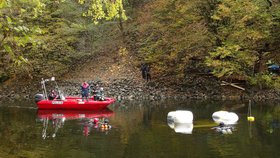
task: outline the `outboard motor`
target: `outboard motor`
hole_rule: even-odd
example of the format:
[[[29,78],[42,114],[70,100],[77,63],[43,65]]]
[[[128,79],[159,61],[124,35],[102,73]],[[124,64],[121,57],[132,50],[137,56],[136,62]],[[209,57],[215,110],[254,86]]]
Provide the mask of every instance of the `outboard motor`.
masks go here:
[[[36,94],[35,97],[35,101],[36,103],[44,99],[44,98],[43,94]]]

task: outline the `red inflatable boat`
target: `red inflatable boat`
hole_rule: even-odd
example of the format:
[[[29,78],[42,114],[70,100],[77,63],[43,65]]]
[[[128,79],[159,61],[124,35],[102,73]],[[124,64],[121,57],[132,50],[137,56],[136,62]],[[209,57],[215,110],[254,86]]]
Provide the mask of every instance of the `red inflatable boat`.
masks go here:
[[[81,97],[74,97],[72,96],[64,97],[63,93],[59,88],[56,82],[54,77],[50,78],[52,79],[42,79],[41,83],[42,85],[42,90],[43,90],[42,94],[36,94],[35,96],[35,100],[38,108],[41,109],[66,109],[87,110],[98,110],[106,108],[109,105],[116,101],[115,100],[114,98],[108,98],[100,95],[98,99],[96,96],[89,97],[86,101],[86,99],[82,100]],[[45,82],[53,81],[55,84],[55,89],[57,93],[57,97],[54,98],[56,99],[49,99],[47,92],[46,86]]]
[[[94,100],[94,98],[89,98],[87,102],[87,100],[82,100],[81,98],[77,97],[65,97],[65,99],[61,100],[62,99],[48,100],[42,100],[37,102],[37,107],[40,109],[78,109],[83,110],[81,109],[88,110],[97,110],[107,108],[107,106],[115,102],[115,99],[111,98],[105,98],[105,100],[104,101]]]

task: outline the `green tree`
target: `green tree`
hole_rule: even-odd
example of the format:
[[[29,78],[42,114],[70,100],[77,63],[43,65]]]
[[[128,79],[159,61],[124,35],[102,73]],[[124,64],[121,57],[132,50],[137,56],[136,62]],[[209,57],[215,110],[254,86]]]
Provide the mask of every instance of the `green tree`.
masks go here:
[[[280,62],[280,57],[279,53],[280,47],[280,2],[278,1],[272,1],[271,6],[270,5],[271,12],[273,19],[273,24],[271,32],[272,38],[271,44],[269,48],[271,53],[270,55],[270,59],[279,64]]]
[[[218,3],[214,12],[211,17],[213,21],[212,25],[217,29],[215,33],[217,40],[221,42],[216,43],[217,46],[214,51],[211,51],[206,61],[206,64],[214,69],[213,74],[219,77],[234,75],[238,74],[245,77],[252,76],[254,69],[260,72],[260,68],[264,63],[263,58],[267,53],[268,46],[271,40],[271,29],[273,25],[273,17],[271,13],[270,4],[266,1],[258,0],[254,1],[246,0],[223,0]],[[257,63],[261,66],[256,67]]]
[[[86,12],[83,13],[83,16],[88,17],[90,17],[95,24],[97,24],[101,21],[106,20],[110,20],[110,21],[114,20],[118,20],[119,22],[119,26],[121,31],[123,32],[123,20],[127,20],[123,4],[124,3],[123,0],[113,0],[115,1],[107,0],[98,0],[94,1],[84,0],[78,0],[80,4],[82,4],[86,6],[87,8]]]
[[[211,33],[208,30],[203,8],[205,1],[181,0],[157,0],[147,4],[138,17],[138,36],[139,55],[144,61],[153,63],[155,70],[163,73],[184,74],[184,70],[190,59],[194,57],[202,57],[212,48],[213,40]]]
[[[10,77],[20,74],[23,76],[29,75],[30,77],[35,76],[47,76],[58,75],[67,72],[70,66],[84,56],[87,56],[97,51],[96,47],[104,39],[102,33],[110,27],[103,25],[94,25],[101,22],[116,20],[118,21],[121,31],[123,30],[122,22],[127,19],[123,7],[122,0],[111,1],[107,0],[90,1],[82,0],[68,0],[70,1],[60,0],[53,1],[45,0],[36,0],[32,1],[26,0],[4,0],[0,2],[0,50],[1,54],[0,68],[0,82],[5,80]],[[82,18],[83,15],[87,18]]]
[[[30,44],[34,46],[37,41],[33,37],[33,35],[42,33],[41,32],[40,28],[35,25],[32,25],[33,20],[40,14],[44,8],[44,4],[39,0],[34,1],[22,0],[2,0],[0,3],[0,53],[0,81],[4,79],[8,76],[22,70],[20,67],[24,64],[28,64],[28,59],[25,58],[25,54],[28,53],[23,49]]]

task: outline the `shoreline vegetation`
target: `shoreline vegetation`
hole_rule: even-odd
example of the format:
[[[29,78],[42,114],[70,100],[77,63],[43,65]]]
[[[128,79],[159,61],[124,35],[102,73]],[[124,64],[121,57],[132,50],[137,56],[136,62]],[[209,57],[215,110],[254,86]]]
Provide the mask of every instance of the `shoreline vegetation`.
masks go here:
[[[119,99],[137,100],[141,99],[160,100],[171,98],[184,99],[205,99],[232,100],[248,99],[255,100],[280,100],[280,72],[272,73],[268,71],[268,66],[280,64],[280,1],[246,0],[231,1],[207,0],[134,0],[96,1],[78,0],[38,1],[16,1],[2,0],[0,6],[0,100],[32,99],[36,93],[40,93],[40,79],[55,76],[65,95],[80,95],[79,86],[83,80],[92,83],[97,83],[104,87],[105,95]],[[151,81],[147,82],[141,78],[140,65],[144,63],[151,66]]]

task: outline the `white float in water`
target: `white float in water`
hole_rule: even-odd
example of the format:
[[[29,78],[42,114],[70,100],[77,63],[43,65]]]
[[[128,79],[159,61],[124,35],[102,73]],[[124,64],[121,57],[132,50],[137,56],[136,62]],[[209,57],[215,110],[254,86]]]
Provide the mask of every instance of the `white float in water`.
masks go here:
[[[189,111],[182,110],[178,110],[176,111],[172,111],[168,113],[167,117],[167,121],[170,128],[174,129],[176,133],[191,134],[193,129],[193,113]]]
[[[174,120],[175,123],[193,123],[193,113],[190,111],[182,110],[178,110],[176,111],[172,111],[168,113],[167,118],[167,119],[171,119]]]
[[[223,122],[225,124],[236,124],[239,119],[238,115],[237,114],[233,112],[223,111],[216,111],[218,112],[214,112],[212,116],[213,120],[217,123],[219,124],[219,123]]]

